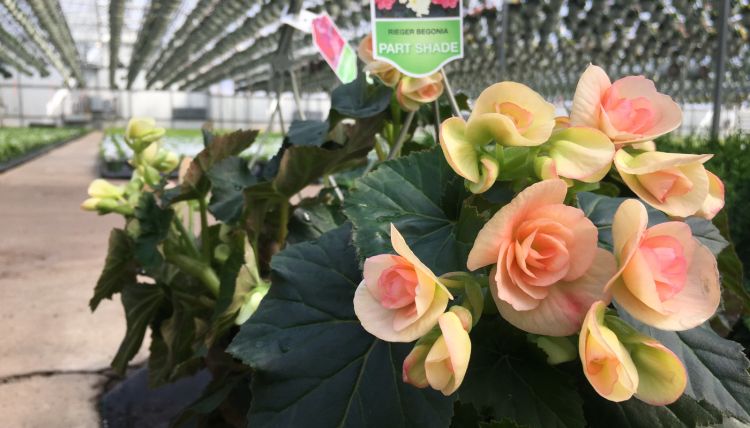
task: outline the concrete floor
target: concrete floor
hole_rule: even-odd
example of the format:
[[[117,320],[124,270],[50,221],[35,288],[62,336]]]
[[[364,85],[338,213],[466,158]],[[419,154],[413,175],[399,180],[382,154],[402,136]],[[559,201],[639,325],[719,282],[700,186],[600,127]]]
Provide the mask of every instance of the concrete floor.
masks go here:
[[[125,319],[119,300],[104,301],[93,315],[87,305],[105,258],[110,228],[122,226],[122,218],[114,215],[102,216],[80,210],[79,205],[86,197],[87,186],[96,176],[96,159],[101,133],[92,133],[12,170],[0,175],[0,324],[2,335],[0,342],[0,427],[97,427],[100,423],[95,401],[109,377],[106,370],[125,332]]]

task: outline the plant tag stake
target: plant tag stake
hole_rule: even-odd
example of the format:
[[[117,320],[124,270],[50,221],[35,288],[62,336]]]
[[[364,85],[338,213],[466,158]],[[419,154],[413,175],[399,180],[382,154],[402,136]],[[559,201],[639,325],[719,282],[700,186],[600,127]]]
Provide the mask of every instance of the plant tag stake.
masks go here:
[[[371,0],[371,16],[374,59],[390,63],[403,73],[413,77],[424,77],[434,73],[451,61],[463,57],[462,5],[460,0]]]
[[[328,14],[322,14],[312,19],[312,32],[313,42],[315,46],[342,83],[346,84],[355,80],[357,75],[357,56],[353,49],[343,37],[341,33],[331,18]]]
[[[318,15],[303,8],[299,13],[293,15],[289,14],[282,16],[281,21],[283,23],[291,26],[298,30],[308,34],[312,33],[312,22]]]

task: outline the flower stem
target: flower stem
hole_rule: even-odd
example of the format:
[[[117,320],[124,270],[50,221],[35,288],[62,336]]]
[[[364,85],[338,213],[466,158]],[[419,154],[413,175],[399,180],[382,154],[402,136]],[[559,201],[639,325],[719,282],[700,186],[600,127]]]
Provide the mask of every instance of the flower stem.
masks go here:
[[[205,199],[202,197],[198,199],[200,209],[201,225],[201,237],[202,249],[203,257],[205,261],[211,261],[211,253],[210,236],[208,228],[207,207]]]
[[[391,149],[387,158],[389,160],[393,159],[399,155],[407,137],[409,129],[416,113],[416,111],[412,111],[408,113],[408,114],[402,127],[400,131],[397,139],[395,143]]]
[[[200,257],[200,253],[197,247],[192,233],[187,230],[179,217],[180,216],[174,216],[174,223],[176,226],[180,235],[180,240],[185,244],[185,248],[193,257],[198,258]]]
[[[288,232],[288,221],[289,217],[290,205],[288,200],[283,200],[279,207],[279,228],[277,238],[277,242],[281,250],[284,246]]]
[[[167,254],[167,261],[173,264],[186,273],[197,278],[205,285],[207,290],[211,293],[214,298],[219,296],[220,281],[214,270],[206,263],[184,255],[178,254]]]

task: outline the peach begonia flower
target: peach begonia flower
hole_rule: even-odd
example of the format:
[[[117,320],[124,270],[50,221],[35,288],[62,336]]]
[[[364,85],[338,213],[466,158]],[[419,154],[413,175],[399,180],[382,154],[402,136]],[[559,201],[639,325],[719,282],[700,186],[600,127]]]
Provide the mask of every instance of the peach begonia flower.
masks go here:
[[[550,136],[555,125],[555,109],[553,105],[547,102],[537,93],[530,88],[522,84],[514,82],[501,82],[492,85],[484,90],[477,99],[473,108],[466,127],[466,139],[476,145],[485,145],[493,141],[505,146],[538,146],[547,141]]]
[[[490,274],[490,291],[501,315],[516,327],[531,333],[553,336],[568,336],[578,331],[587,310],[595,300],[606,300],[605,286],[616,270],[616,263],[611,253],[597,247],[598,230],[579,208],[563,205],[567,190],[567,184],[558,178],[537,183],[525,189],[491,218],[480,231],[468,256],[467,267],[472,271],[488,265],[495,265]]]
[[[403,381],[420,388],[428,386],[440,391],[447,396],[455,392],[462,383],[468,367],[471,351],[471,343],[468,332],[471,328],[471,313],[466,309],[459,306],[453,306],[450,311],[442,314],[439,319],[440,335],[431,344],[418,342],[411,352],[406,358],[403,365]]]
[[[471,342],[467,330],[457,315],[453,312],[446,312],[439,317],[439,325],[442,334],[433,345],[426,357],[425,364],[425,371],[428,382],[432,388],[440,391],[447,396],[455,392],[462,383],[468,367],[471,351]]]
[[[651,140],[672,131],[680,125],[682,118],[681,108],[669,97],[657,91],[653,82],[642,76],[627,76],[612,83],[604,70],[596,65],[589,65],[582,75],[578,83],[573,100],[570,117],[572,126],[590,126],[601,130],[616,144],[636,143]]]
[[[428,103],[434,101],[442,95],[444,87],[441,73],[435,73],[429,76],[416,78],[408,76],[403,76],[399,82],[396,91],[396,97],[399,104],[405,111],[415,111],[419,109],[422,104]]]
[[[538,94],[526,86],[515,82],[502,82],[490,86],[482,92],[476,102],[468,122],[461,118],[453,117],[446,120],[441,124],[440,144],[447,161],[455,172],[469,181],[469,189],[474,193],[482,193],[491,187],[499,173],[499,165],[493,153],[486,152],[486,146],[493,142],[505,146],[539,146],[547,141],[555,127],[554,106],[548,103]]]
[[[681,396],[687,386],[687,373],[685,367],[675,354],[655,339],[640,333],[620,319],[615,316],[606,314],[606,303],[599,301],[592,305],[583,324],[579,340],[579,352],[585,376],[600,395],[608,400],[617,402],[624,401],[633,396],[651,405],[665,405],[673,403]]]
[[[698,326],[713,316],[720,302],[721,293],[716,259],[710,251],[693,237],[689,226],[682,222],[666,222],[647,228],[648,218],[646,207],[636,199],[629,199],[622,203],[615,214],[613,224],[614,252],[620,267],[607,286],[620,306],[641,322],[660,329],[676,331],[685,330]]]
[[[355,312],[365,330],[382,340],[393,342],[411,342],[422,336],[434,327],[452,297],[448,291],[431,270],[422,263],[407,245],[404,239],[395,227],[391,224],[391,244],[398,255],[384,254],[366,258],[364,265],[364,278],[355,292],[354,301]]]
[[[617,336],[628,352],[638,373],[638,387],[634,397],[649,404],[658,406],[672,404],[682,395],[687,385],[687,372],[683,363],[674,353],[657,340],[641,333],[618,317],[611,315],[605,315],[605,323]]]
[[[452,117],[442,123],[439,135],[440,145],[447,162],[456,173],[467,180],[469,190],[474,193],[482,193],[490,188],[495,182],[499,173],[499,164],[493,156],[483,152],[482,147],[473,144],[465,138],[466,123],[462,118]]]
[[[706,172],[709,180],[709,186],[708,195],[704,201],[702,207],[695,215],[705,218],[709,220],[713,219],[724,206],[725,204],[725,190],[723,182],[714,174],[707,170]]]
[[[623,180],[634,193],[650,205],[662,211],[671,216],[686,217],[694,214],[702,209],[709,196],[709,176],[703,164],[710,159],[713,155],[681,154],[660,152],[656,151],[644,152],[633,155],[629,153],[624,149],[620,149],[615,155],[614,164]],[[707,208],[711,213],[716,209],[718,203],[709,200]],[[723,185],[714,183],[714,187],[723,187]],[[719,198],[718,194],[713,194],[714,197]]]
[[[365,63],[364,71],[367,72],[381,80],[387,87],[396,87],[403,74],[390,64],[384,61],[378,61],[373,58],[372,34],[369,34],[361,40],[357,50],[359,58]]]
[[[630,399],[638,389],[639,379],[638,372],[629,354],[614,332],[604,324],[606,306],[605,302],[597,301],[590,308],[584,319],[579,337],[579,353],[582,363],[584,373],[589,382],[599,395],[611,401],[620,402]]]
[[[554,173],[561,177],[592,183],[598,182],[609,172],[615,152],[614,145],[605,134],[595,128],[585,127],[569,127],[553,133],[549,140],[544,146],[548,151],[548,156],[554,165],[547,165],[547,168],[554,168]]]

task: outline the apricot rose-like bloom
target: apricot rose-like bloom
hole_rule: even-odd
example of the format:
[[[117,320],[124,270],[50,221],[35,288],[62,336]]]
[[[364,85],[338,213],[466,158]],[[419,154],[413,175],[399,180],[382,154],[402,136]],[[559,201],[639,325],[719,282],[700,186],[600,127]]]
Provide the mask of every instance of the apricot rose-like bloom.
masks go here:
[[[701,210],[709,195],[709,176],[703,164],[710,159],[713,155],[681,154],[650,151],[632,155],[623,149],[619,149],[615,156],[614,164],[623,180],[634,193],[650,205],[672,216],[685,217],[692,215]],[[707,209],[711,212],[715,211],[718,203],[710,202]]]
[[[599,301],[592,305],[583,324],[579,340],[579,352],[583,367],[584,374],[597,392],[606,399],[618,402],[626,400],[633,396],[651,405],[665,405],[673,403],[681,396],[687,386],[687,373],[685,367],[676,355],[658,341],[639,332],[616,316],[606,314],[606,303]]]
[[[583,323],[579,338],[579,353],[582,363],[584,373],[589,382],[599,395],[611,401],[618,402],[630,399],[638,390],[639,380],[638,372],[628,352],[614,332],[604,324],[606,306],[605,302],[597,301],[590,307]]]
[[[499,164],[495,158],[483,152],[482,148],[465,139],[466,123],[463,119],[454,116],[444,121],[441,126],[441,130],[439,134],[440,146],[448,163],[456,173],[468,181],[468,187],[471,192],[479,194],[489,189],[495,182],[499,173]]]
[[[405,111],[415,111],[419,109],[422,104],[428,103],[434,101],[442,95],[444,89],[442,75],[439,73],[435,73],[429,76],[417,78],[408,76],[403,76],[399,82],[396,91],[396,97],[399,104]]]
[[[570,118],[572,126],[590,126],[601,130],[616,144],[636,143],[651,140],[672,131],[680,125],[682,118],[682,112],[678,105],[668,96],[658,92],[653,82],[642,76],[627,76],[612,83],[604,70],[596,65],[589,65],[579,80],[573,100]]]
[[[725,189],[723,183],[719,177],[709,171],[706,171],[709,182],[709,188],[708,195],[701,208],[695,215],[705,218],[709,220],[713,219],[724,206],[725,204]]]
[[[494,84],[484,90],[479,96],[476,101],[466,127],[466,139],[476,145],[485,145],[494,140],[499,144],[506,146],[539,146],[548,140],[555,126],[555,107],[530,88],[520,83],[506,81]]]
[[[682,222],[666,222],[647,228],[648,218],[646,209],[642,203],[632,198],[622,203],[615,214],[613,224],[614,252],[620,268],[607,286],[620,306],[641,322],[663,330],[682,331],[698,326],[713,316],[720,302],[721,294],[717,262],[710,250],[693,237],[689,226]]]
[[[605,323],[617,336],[620,341],[627,350],[638,373],[638,387],[634,397],[651,405],[667,405],[676,401],[683,393],[687,385],[687,372],[681,360],[670,350],[654,338],[642,334],[619,318],[612,315],[605,315]]]
[[[425,373],[427,381],[432,388],[440,391],[447,396],[455,392],[462,383],[468,367],[471,351],[471,342],[467,331],[459,317],[453,312],[446,312],[440,316],[439,321],[441,335],[432,346],[425,360]]]
[[[355,312],[365,330],[383,340],[391,342],[411,342],[422,336],[435,326],[440,316],[446,308],[451,295],[431,270],[422,263],[407,245],[404,239],[395,227],[391,224],[391,241],[393,248],[398,255],[384,254],[371,257],[364,261],[364,278],[355,292],[354,301]]]
[[[373,58],[372,34],[368,34],[361,41],[358,47],[358,55],[365,64],[364,71],[367,72],[381,80],[387,87],[396,87],[403,74],[390,64],[384,61],[378,61]]]
[[[490,291],[501,315],[513,325],[528,332],[552,336],[567,336],[579,331],[585,313],[594,301],[607,299],[604,286],[616,271],[616,263],[611,253],[597,247],[598,230],[580,209],[563,204],[567,190],[567,184],[558,178],[539,182],[525,189],[491,218],[480,231],[469,254],[467,268],[472,271],[488,265],[495,265],[490,274]]]

